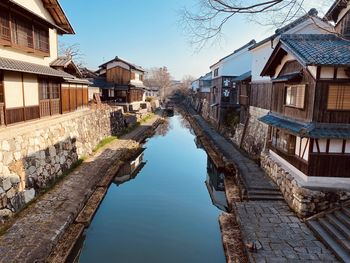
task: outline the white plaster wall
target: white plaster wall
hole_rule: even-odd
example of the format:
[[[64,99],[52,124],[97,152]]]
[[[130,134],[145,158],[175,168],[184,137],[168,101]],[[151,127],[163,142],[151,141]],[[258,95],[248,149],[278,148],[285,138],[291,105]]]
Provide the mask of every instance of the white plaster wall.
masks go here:
[[[308,70],[315,79],[316,79],[317,75],[317,67],[315,66],[308,66],[307,68]]]
[[[22,82],[22,78],[21,73],[13,72],[5,72],[4,77],[5,98],[6,108],[10,108],[23,107],[23,101]]]
[[[119,67],[118,66],[127,70],[130,70],[129,64],[128,66],[127,64],[120,61],[115,61],[113,62],[112,62],[108,64],[107,65],[107,70],[115,67]]]
[[[334,68],[332,67],[321,67],[320,78],[325,79],[333,79],[334,75]]]
[[[350,140],[347,140],[346,142],[345,153],[350,153]]]
[[[275,76],[274,76],[275,78],[278,77],[278,76],[286,63],[290,61],[296,60],[296,58],[290,54],[286,54],[288,55],[284,56],[282,60],[280,65],[278,65],[276,69]]]
[[[13,0],[13,1],[22,6],[30,10],[39,16],[55,24],[55,23],[53,19],[48,11],[44,6],[42,0]]]
[[[212,77],[214,78],[214,73],[215,69],[219,68],[218,76],[215,77],[226,76],[239,76],[251,70],[252,62],[252,55],[250,51],[249,51],[247,47],[246,49],[239,51],[239,52],[228,57],[214,65],[210,68],[212,72]]]
[[[32,106],[39,105],[39,96],[38,83],[37,76],[35,75],[29,74],[25,74],[23,75],[24,85],[24,90],[25,106]]]
[[[345,72],[345,68],[338,68],[337,74],[337,78],[344,79],[349,79],[349,77]]]
[[[329,152],[332,153],[342,153],[343,144],[343,140],[337,140],[334,139],[330,140]]]
[[[308,140],[307,138],[303,138],[297,137],[296,140],[296,144],[295,155],[299,156],[300,158],[302,158],[307,161],[308,161],[309,157],[309,145]],[[301,143],[301,148],[300,150],[300,141]],[[299,150],[300,151],[301,149],[300,155],[299,154]],[[303,155],[305,149],[305,153],[303,157]]]

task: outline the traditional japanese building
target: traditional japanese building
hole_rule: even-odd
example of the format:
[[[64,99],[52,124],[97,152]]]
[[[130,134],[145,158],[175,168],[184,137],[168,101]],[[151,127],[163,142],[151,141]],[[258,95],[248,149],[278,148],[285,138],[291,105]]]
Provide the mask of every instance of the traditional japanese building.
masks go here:
[[[261,72],[270,56],[278,43],[282,34],[324,34],[333,32],[333,27],[325,21],[318,17],[318,13],[315,9],[311,9],[307,14],[297,19],[284,27],[277,29],[275,33],[259,42],[249,48],[252,57],[251,64],[251,84],[242,88],[242,97],[240,97],[240,101],[242,113],[240,119],[241,125],[236,133],[235,141],[239,145],[252,157],[256,159],[260,159],[260,154],[265,145],[265,140],[268,130],[268,126],[258,120],[261,117],[267,114],[271,107],[271,100],[272,82],[269,76],[260,76]]]
[[[76,76],[69,74],[66,69],[59,70],[52,68],[50,64],[58,60],[58,35],[75,33],[58,1],[54,0],[29,1],[21,0],[5,0],[0,2],[0,126],[26,121],[77,110],[87,105],[87,92],[88,82],[84,82]]]
[[[253,40],[242,47],[236,50],[231,54],[221,59],[216,63],[210,67],[212,74],[212,78],[210,96],[210,108],[209,112],[210,121],[217,127],[224,123],[229,114],[236,113],[239,121],[239,113],[240,107],[238,90],[236,84],[237,80],[244,76],[250,71],[252,57],[248,49],[257,43]]]
[[[350,42],[333,34],[304,35],[282,35],[279,42],[263,70],[261,76],[270,76],[272,80],[271,95],[271,112],[259,119],[270,127],[268,146],[270,156],[306,186],[321,187],[330,187],[337,184],[343,187],[350,187],[350,172],[349,168],[350,158]]]
[[[102,100],[113,102],[120,106],[124,106],[127,111],[139,110],[140,104],[145,101],[144,90],[145,87],[143,83],[144,79],[145,70],[141,67],[121,59],[118,57],[115,58],[99,66],[99,70],[97,72],[99,76],[95,81],[94,85],[100,87],[102,91]]]

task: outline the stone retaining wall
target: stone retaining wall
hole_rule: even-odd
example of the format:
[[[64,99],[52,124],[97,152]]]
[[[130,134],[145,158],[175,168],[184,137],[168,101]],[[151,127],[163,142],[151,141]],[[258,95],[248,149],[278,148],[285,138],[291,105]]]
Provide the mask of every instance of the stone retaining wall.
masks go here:
[[[242,144],[242,148],[254,159],[259,159],[261,153],[264,148],[266,139],[268,132],[268,125],[264,124],[257,119],[266,115],[270,111],[263,109],[250,106],[249,110],[249,121],[247,125]],[[241,124],[237,126],[233,140],[236,145],[240,146],[243,134],[244,129],[244,125]]]
[[[93,150],[100,141],[106,137],[111,135],[116,134],[124,128],[124,118],[122,113],[119,109],[106,106],[99,109],[91,109],[36,121],[20,124],[0,130],[0,216],[6,216],[21,209],[27,203],[33,199],[38,190],[48,187],[61,175],[66,171],[71,168],[73,164],[86,155],[91,154]]]
[[[308,189],[301,187],[291,174],[284,169],[270,157],[268,153],[262,153],[261,158],[261,166],[269,177],[278,185],[287,203],[300,217],[305,218],[319,213],[337,206],[341,203],[350,199],[350,192],[338,191],[339,192],[323,191],[317,191]]]

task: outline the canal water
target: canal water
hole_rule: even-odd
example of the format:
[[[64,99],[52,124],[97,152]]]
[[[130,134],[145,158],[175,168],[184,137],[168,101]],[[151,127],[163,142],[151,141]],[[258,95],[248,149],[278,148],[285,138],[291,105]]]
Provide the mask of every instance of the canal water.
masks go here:
[[[144,146],[145,150],[132,164],[132,169],[124,169],[109,189],[107,194],[96,214],[91,225],[85,232],[78,262],[85,263],[91,262],[152,263],[162,262],[173,263],[187,262],[191,263],[216,262],[225,262],[218,217],[227,206],[223,186],[223,174],[216,170],[204,150],[197,147],[196,139],[189,127],[188,123],[178,114],[168,119],[168,123],[159,127],[155,136],[147,140]]]

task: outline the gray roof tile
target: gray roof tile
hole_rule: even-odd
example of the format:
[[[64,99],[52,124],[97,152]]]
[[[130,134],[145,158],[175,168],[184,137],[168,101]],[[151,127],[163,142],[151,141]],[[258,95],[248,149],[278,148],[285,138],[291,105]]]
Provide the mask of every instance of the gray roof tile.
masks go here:
[[[312,65],[335,66],[350,66],[350,41],[343,39],[332,34],[295,34],[291,35],[281,35],[281,42],[295,54],[301,61],[305,65]]]
[[[32,63],[24,62],[22,61],[5,58],[0,57],[0,69],[3,70],[21,72],[34,74],[41,75],[59,77],[70,79],[75,79],[75,77],[67,73],[62,71],[56,70],[48,66],[40,65]]]

